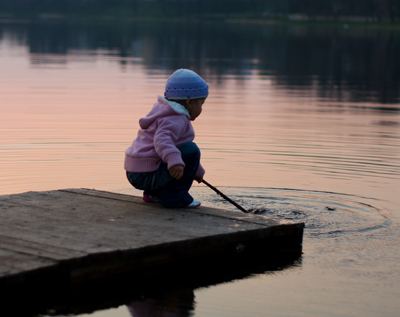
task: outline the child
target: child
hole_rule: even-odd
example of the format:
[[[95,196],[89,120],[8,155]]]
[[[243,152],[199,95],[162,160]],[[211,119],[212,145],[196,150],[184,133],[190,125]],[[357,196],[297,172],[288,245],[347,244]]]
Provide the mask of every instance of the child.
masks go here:
[[[194,130],[190,121],[195,120],[201,113],[203,104],[208,96],[208,84],[196,73],[187,69],[179,69],[173,73],[167,81],[164,94],[165,98],[160,96],[147,116],[139,120],[140,129],[136,138],[125,153],[125,168],[129,182],[137,189],[144,190],[143,199],[147,202],[157,202],[166,207],[178,207],[195,208],[200,206],[200,202],[193,199],[189,193],[193,180],[201,182],[205,173],[204,169],[200,163],[200,152],[196,144],[192,142],[195,136]]]

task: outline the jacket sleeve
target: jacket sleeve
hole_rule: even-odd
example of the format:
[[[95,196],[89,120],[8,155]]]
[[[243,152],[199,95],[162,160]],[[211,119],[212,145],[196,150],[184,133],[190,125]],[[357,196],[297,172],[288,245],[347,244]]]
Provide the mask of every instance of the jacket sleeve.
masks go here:
[[[202,166],[200,162],[199,167],[196,173],[196,177],[198,177],[203,178],[205,174],[205,170]]]
[[[175,146],[176,142],[182,135],[185,131],[187,127],[187,120],[184,116],[180,115],[174,115],[161,118],[157,120],[158,127],[154,137],[154,147],[157,153],[163,161],[167,163],[169,168],[176,165],[180,165],[185,166],[180,153],[179,149]]]

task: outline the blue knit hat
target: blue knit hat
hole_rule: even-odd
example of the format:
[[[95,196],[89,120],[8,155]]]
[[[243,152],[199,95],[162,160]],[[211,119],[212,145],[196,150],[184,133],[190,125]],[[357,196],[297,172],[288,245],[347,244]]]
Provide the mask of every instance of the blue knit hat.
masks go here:
[[[164,95],[167,99],[178,100],[208,98],[208,85],[199,75],[192,71],[187,69],[179,69],[172,74],[167,81]]]

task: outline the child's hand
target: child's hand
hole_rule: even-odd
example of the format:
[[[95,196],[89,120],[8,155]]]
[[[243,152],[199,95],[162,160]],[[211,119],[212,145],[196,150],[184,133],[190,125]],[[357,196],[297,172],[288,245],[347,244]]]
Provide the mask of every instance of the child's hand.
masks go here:
[[[198,183],[201,183],[203,179],[204,178],[200,177],[196,176],[195,179]]]
[[[184,171],[184,166],[180,165],[174,165],[169,170],[169,172],[175,179],[180,180],[178,179],[182,178]]]

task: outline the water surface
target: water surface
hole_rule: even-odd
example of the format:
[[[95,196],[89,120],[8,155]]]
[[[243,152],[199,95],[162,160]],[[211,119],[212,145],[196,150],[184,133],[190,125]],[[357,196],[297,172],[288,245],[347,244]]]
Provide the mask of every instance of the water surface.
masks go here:
[[[194,123],[196,141],[202,152],[202,163],[206,170],[205,179],[242,205],[264,209],[263,214],[285,221],[305,222],[303,255],[296,263],[282,270],[270,271],[227,283],[191,290],[193,297],[171,291],[161,300],[146,297],[129,301],[118,307],[94,312],[92,316],[131,316],[134,306],[166,312],[183,297],[187,300],[180,314],[194,316],[397,316],[400,307],[398,300],[400,294],[399,259],[400,249],[399,212],[400,165],[399,32],[390,29],[232,24],[196,23],[185,25],[179,23],[83,24],[38,22],[0,25],[0,194],[82,187],[139,195],[126,181],[123,168],[124,151],[135,137],[139,119],[149,111],[158,94],[162,95],[166,79],[177,68],[192,68],[210,83],[210,93],[201,116]],[[205,205],[240,212],[205,186],[195,184],[191,193]]]

